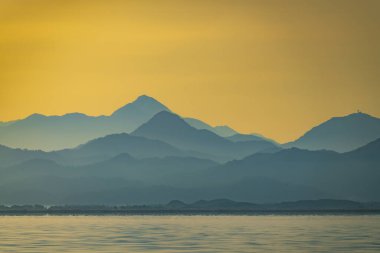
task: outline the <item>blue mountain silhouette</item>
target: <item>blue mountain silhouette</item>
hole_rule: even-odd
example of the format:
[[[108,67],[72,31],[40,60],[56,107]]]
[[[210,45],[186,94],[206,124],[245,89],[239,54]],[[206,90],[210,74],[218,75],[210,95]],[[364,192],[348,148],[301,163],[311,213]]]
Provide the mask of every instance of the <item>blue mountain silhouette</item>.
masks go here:
[[[356,149],[380,137],[380,119],[360,112],[341,117],[335,117],[315,127],[293,142],[285,144],[285,147],[296,147],[304,149],[315,150],[326,149],[340,152],[344,152]]]

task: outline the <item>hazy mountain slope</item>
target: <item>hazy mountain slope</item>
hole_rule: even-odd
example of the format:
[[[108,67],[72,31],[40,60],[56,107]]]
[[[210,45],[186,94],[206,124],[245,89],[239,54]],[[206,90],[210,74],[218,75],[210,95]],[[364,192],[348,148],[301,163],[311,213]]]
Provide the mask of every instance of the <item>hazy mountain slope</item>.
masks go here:
[[[354,160],[362,162],[369,162],[376,161],[380,160],[379,154],[380,152],[380,138],[376,140],[375,140],[364,146],[349,152],[343,153],[342,155],[345,159],[350,160]]]
[[[379,200],[380,192],[380,186],[378,183],[380,179],[380,149],[378,149],[380,139],[358,150],[348,153],[341,154],[329,151],[311,151],[295,149],[296,148],[281,151],[273,154],[256,154],[238,161],[233,161],[214,169],[210,174],[215,181],[223,182],[233,180],[242,180],[245,178],[267,178],[294,185],[301,185],[310,187],[329,194],[333,197],[343,199],[362,200]],[[218,176],[214,176],[216,172]]]
[[[247,202],[239,202],[228,199],[214,199],[210,200],[201,200],[188,204],[178,200],[171,201],[161,207],[173,210],[243,210],[296,210],[302,211],[309,210],[348,210],[366,210],[370,209],[375,210],[379,208],[379,203],[367,203],[344,200],[329,199],[307,200],[266,204],[258,204]]]
[[[187,180],[187,175],[196,175],[208,168],[214,167],[219,164],[210,160],[188,157],[175,157],[175,156],[160,158],[150,158],[138,159],[126,153],[122,153],[110,159],[89,165],[77,166],[68,166],[60,165],[53,161],[44,159],[34,159],[15,165],[0,169],[0,173],[1,177],[0,182],[3,184],[13,184],[17,181],[21,181],[25,180],[30,182],[34,179],[44,176],[48,176],[72,178],[105,178],[103,179],[115,178],[128,180],[136,182],[143,182],[143,184],[161,184],[183,186],[194,186],[194,183]]]
[[[34,114],[22,120],[17,121],[11,125],[0,128],[0,143],[10,147],[33,149],[51,150],[72,147],[96,137],[103,135],[107,131],[116,131],[113,126],[107,123],[107,117],[93,117],[82,114],[77,113],[73,114],[68,114],[61,116],[46,116],[38,114]]]
[[[202,130],[202,129],[210,131],[220,136],[225,137],[231,136],[235,134],[239,134],[236,131],[228,126],[217,126],[213,127],[200,120],[193,118],[184,118],[185,122],[189,124],[191,126],[197,129]]]
[[[159,112],[164,111],[171,111],[167,107],[155,99],[145,95],[141,95],[143,96],[138,97],[134,102],[130,103],[115,111],[110,117],[114,121],[118,121],[124,122],[121,124],[126,124],[128,131],[123,132],[129,132],[135,129],[139,126],[147,121]]]
[[[0,146],[0,167],[4,167],[13,165],[24,162],[28,160],[40,158],[43,159],[49,159],[54,160],[59,158],[59,155],[41,151],[24,150],[20,149],[14,149],[1,145]]]
[[[271,143],[264,141],[255,141],[240,143],[235,143],[227,140],[207,130],[199,130],[194,128],[189,125],[182,119],[178,116],[169,112],[164,111],[157,114],[150,120],[131,133],[136,136],[142,136],[147,138],[161,140],[184,150],[189,150],[201,152],[215,156],[219,156],[219,161],[226,161],[231,159],[240,158],[250,154],[268,149],[276,147]]]
[[[363,113],[356,113],[341,117],[335,117],[310,130],[297,140],[293,142],[283,145],[286,147],[295,147],[312,150],[325,149],[341,152],[347,152],[362,146],[380,137],[380,119]]]
[[[55,152],[55,153],[64,158],[66,163],[71,161],[75,164],[91,163],[105,160],[122,153],[128,153],[137,158],[157,157],[176,156],[185,156],[187,154],[179,149],[159,140],[153,140],[142,137],[129,135],[125,133],[114,134],[92,140],[74,149],[68,149]]]
[[[341,154],[329,151],[309,151],[292,148],[271,154],[257,154],[221,165],[208,160],[186,157],[174,157],[137,159],[127,154],[121,154],[108,160],[91,165],[71,167],[59,165],[53,162],[44,160],[32,160],[10,167],[0,168],[0,203],[89,204],[164,203],[174,199],[186,201],[195,201],[201,199],[209,199],[228,198],[234,200],[262,203],[327,198],[363,201],[380,201],[380,189],[379,183],[380,177],[379,139],[363,147],[352,152]]]
[[[198,186],[198,183],[188,179],[190,178],[194,178],[202,174],[203,171],[207,168],[214,167],[218,165],[216,162],[209,160],[190,157],[173,157],[136,159],[127,154],[121,154],[111,159],[98,163],[78,168],[77,172],[83,175],[90,175],[105,178],[124,178],[138,182],[141,182],[145,185],[163,185],[181,187],[194,187]]]
[[[119,204],[129,200],[126,198],[122,198],[118,195],[123,192],[125,188],[132,189],[127,194],[135,193],[135,198],[140,197],[142,201],[154,201],[148,196],[141,195],[145,192],[156,185],[167,185],[164,187],[193,187],[194,185],[191,181],[187,180],[187,175],[192,175],[205,169],[217,165],[216,163],[208,160],[185,157],[176,157],[137,159],[127,154],[121,154],[111,159],[95,164],[84,166],[75,167],[63,166],[51,161],[38,159],[29,161],[13,166],[0,169],[0,203],[48,203],[52,204],[61,203],[74,203],[70,201],[77,199],[82,203],[88,203],[88,199],[79,197],[95,193],[99,194],[96,203],[110,203],[109,201],[113,199]],[[118,198],[106,194],[110,191],[120,191],[114,196],[119,196]],[[88,198],[93,200],[94,196]],[[100,197],[105,194],[106,197]]]
[[[271,139],[265,137],[261,135],[255,134],[234,134],[234,135],[226,137],[225,138],[231,141],[235,142],[252,141],[267,141],[271,142],[276,145],[280,145],[277,142]]]
[[[148,120],[154,115],[160,111],[169,109],[151,97],[145,96],[141,96],[133,102],[128,104],[116,111],[110,116],[105,116],[93,117],[78,113],[73,113],[60,116],[46,116],[38,114],[34,114],[22,120],[15,121],[10,124],[3,123],[0,127],[0,144],[12,147],[17,147],[31,149],[56,150],[73,147],[98,137],[113,133],[130,132],[140,125]]]
[[[148,139],[143,137],[134,136],[124,133],[120,134],[114,134],[92,140],[75,148],[49,152],[28,150],[15,149],[0,145],[0,167],[8,166],[24,162],[28,160],[41,159],[46,159],[54,161],[60,164],[80,165],[98,162],[109,159],[121,153],[129,153],[138,158],[156,157],[177,156],[190,156],[190,154],[161,141]]]

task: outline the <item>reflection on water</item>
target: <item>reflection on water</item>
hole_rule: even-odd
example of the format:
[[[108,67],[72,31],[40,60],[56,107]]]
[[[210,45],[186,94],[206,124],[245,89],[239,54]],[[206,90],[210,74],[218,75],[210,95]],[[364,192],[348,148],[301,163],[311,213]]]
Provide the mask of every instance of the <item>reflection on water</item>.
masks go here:
[[[0,252],[167,252],[264,252],[268,251],[277,252],[380,252],[380,216],[372,216],[24,216],[20,217],[4,216],[0,217]]]

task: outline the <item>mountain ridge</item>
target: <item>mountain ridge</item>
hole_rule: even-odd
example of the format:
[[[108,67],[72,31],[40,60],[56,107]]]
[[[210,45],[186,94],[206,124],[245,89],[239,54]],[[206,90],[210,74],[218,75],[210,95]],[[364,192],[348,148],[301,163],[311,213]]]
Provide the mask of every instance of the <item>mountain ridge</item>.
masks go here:
[[[220,161],[225,161],[231,158],[241,158],[249,154],[268,149],[276,147],[271,143],[263,141],[254,141],[242,143],[234,143],[212,132],[205,129],[197,129],[192,127],[183,119],[179,116],[167,111],[162,111],[131,133],[133,135],[164,141],[174,146],[184,150],[197,151],[220,157]]]
[[[321,199],[346,199],[352,201],[380,201],[380,187],[378,183],[380,179],[380,139],[357,150],[343,154],[331,151],[312,151],[293,148],[273,153],[257,153],[241,159],[221,164],[208,160],[191,157],[181,157],[175,156],[136,158],[128,154],[117,152],[112,156],[95,163],[75,166],[58,164],[41,158],[2,168],[0,172],[0,203],[23,204],[39,203],[50,204],[84,204],[161,203],[175,199],[190,202],[202,199],[232,199],[237,201],[261,203]]]
[[[48,116],[35,113],[23,119],[14,121],[10,124],[6,124],[0,125],[0,144],[15,148],[39,149],[47,151],[58,150],[68,148],[73,148],[80,144],[95,138],[115,133],[126,132],[130,132],[162,110],[170,110],[153,98],[143,94],[134,101],[123,106],[110,115],[89,116],[85,114],[75,112],[62,115],[56,115]]]
[[[304,149],[316,150],[321,149],[327,149],[342,152],[350,151],[360,147],[380,137],[380,119],[361,112],[357,112],[344,116],[338,117],[334,117],[314,127],[308,131],[302,136],[296,140],[282,145],[285,147],[298,147]]]

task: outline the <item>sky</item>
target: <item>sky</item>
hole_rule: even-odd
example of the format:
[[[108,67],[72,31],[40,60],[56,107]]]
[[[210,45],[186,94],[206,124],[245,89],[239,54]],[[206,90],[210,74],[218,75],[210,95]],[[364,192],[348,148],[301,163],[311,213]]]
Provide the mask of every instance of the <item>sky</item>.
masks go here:
[[[229,0],[153,1],[89,0],[0,0],[0,122],[23,118],[33,113],[60,115],[71,112],[81,112],[90,115],[107,115],[142,94],[152,96],[182,116],[198,118],[212,125],[228,125],[243,133],[260,133],[282,142],[293,140],[314,126],[334,116],[342,116],[359,110],[380,117],[380,14],[380,0],[307,0],[249,1]]]

